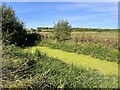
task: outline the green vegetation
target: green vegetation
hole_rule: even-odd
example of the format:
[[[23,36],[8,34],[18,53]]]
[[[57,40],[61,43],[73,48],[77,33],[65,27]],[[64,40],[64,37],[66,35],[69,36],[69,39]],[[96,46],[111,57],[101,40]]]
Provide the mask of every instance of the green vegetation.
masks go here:
[[[41,40],[41,36],[40,35],[36,33],[37,34],[30,34],[32,33],[27,34],[27,32],[24,26],[24,23],[22,22],[16,17],[15,10],[14,11],[11,7],[7,7],[6,4],[2,5],[2,40],[3,44],[7,45],[11,44],[15,44],[14,45],[22,47],[27,46],[35,45],[37,43],[34,43]],[[31,39],[32,38],[34,39]]]
[[[22,22],[16,17],[15,12],[11,7],[7,7],[4,3],[4,5],[2,5],[2,34],[3,32],[2,36],[2,40],[4,44],[15,44],[19,46],[21,46],[25,41],[26,32],[24,26],[23,22]]]
[[[61,60],[46,56],[46,54],[43,54],[38,50],[32,53],[30,53],[31,49],[25,50],[22,49],[17,47],[12,46],[8,46],[4,48],[4,55],[3,72],[4,77],[2,81],[3,85],[3,88],[11,88],[9,89],[16,88],[35,89],[43,90],[47,88],[47,89],[64,88],[117,88],[118,86],[118,79],[116,75],[103,75],[98,72],[98,71],[81,67],[82,66],[78,67],[73,65],[67,64],[61,61]]]
[[[76,44],[74,43],[79,44],[87,43],[102,44],[106,46],[106,47],[118,49],[118,32],[116,31],[107,31],[105,32],[101,31],[103,32],[91,31],[83,31],[85,32],[82,31],[80,32],[71,32],[71,39],[67,41],[71,43],[72,43]],[[52,32],[40,32],[41,36],[42,34],[45,40],[47,37],[48,40],[53,39],[50,37],[54,37],[53,36]],[[51,40],[50,42],[52,42]]]
[[[41,45],[51,47],[51,48],[64,50],[70,52],[72,52],[80,54],[89,55],[92,57],[102,59],[100,60],[105,60],[115,62],[119,63],[118,62],[119,59],[118,58],[119,55],[117,54],[119,54],[117,49],[111,48],[109,48],[103,45],[98,44],[94,44],[90,43],[79,44],[65,43],[66,42],[62,43],[53,43],[49,42],[48,44],[48,41],[43,41],[45,42],[41,43]]]
[[[81,28],[73,27],[72,30],[74,32],[96,32],[94,31],[99,32],[111,32],[115,31],[118,32],[118,29],[108,29],[94,28]],[[52,32],[54,28],[55,27],[37,27],[37,29],[41,29],[43,33],[44,31],[47,32]]]
[[[73,31],[77,32],[84,31],[91,31],[95,32],[93,31],[102,32],[108,32],[111,31],[109,32],[114,31],[118,31],[118,29],[106,29],[94,28],[73,28]]]
[[[89,29],[83,28],[72,28],[68,21],[60,21],[54,25],[54,28],[44,27],[38,27],[36,31],[36,29],[26,30],[24,27],[24,23],[19,20],[16,16],[15,11],[11,7],[7,7],[4,3],[2,6],[2,30],[3,34],[2,36],[3,46],[2,51],[3,49],[2,55],[3,60],[2,65],[2,88],[8,88],[12,90],[13,88],[18,89],[20,88],[28,90],[30,89],[37,90],[42,90],[51,89],[55,90],[58,88],[66,88],[64,89],[71,88],[119,88],[118,82],[119,83],[120,78],[118,74],[118,67],[120,52],[117,50],[118,46],[118,42],[117,29],[95,29],[87,28]],[[55,50],[59,48],[61,50]]]
[[[81,66],[93,69],[98,69],[98,72],[99,70],[101,74],[105,74],[109,75],[110,74],[114,74],[118,75],[118,64],[114,62],[108,62],[104,60],[100,60],[95,58],[89,57],[91,56],[87,56],[80,54],[66,52],[61,50],[51,49],[47,47],[43,47],[35,46],[36,47],[32,47],[28,49],[28,52],[30,49],[30,52],[34,53],[36,49],[37,49],[45,53],[49,56],[51,56],[57,58],[58,58],[63,61],[69,64],[73,64],[75,66],[79,66],[79,67]],[[27,51],[27,49],[25,50]]]
[[[31,30],[34,34],[37,30],[33,28],[32,29],[31,27]]]
[[[47,27],[37,27],[38,32],[40,30],[42,32],[52,32],[53,30],[53,28]]]
[[[56,40],[60,42],[63,41],[69,40],[70,38],[71,32],[72,32],[71,28],[71,24],[70,26],[68,21],[60,20],[62,21],[58,21],[58,23],[54,25],[54,29],[53,33]]]

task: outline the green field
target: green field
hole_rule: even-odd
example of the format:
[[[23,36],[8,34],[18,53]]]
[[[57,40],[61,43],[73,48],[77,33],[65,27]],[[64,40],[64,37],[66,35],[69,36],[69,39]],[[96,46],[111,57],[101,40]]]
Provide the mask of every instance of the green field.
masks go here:
[[[47,47],[43,47],[35,46],[37,47],[33,47],[29,50],[32,52],[35,52],[36,49],[38,49],[43,52],[47,54],[49,56],[51,56],[59,59],[67,63],[72,64],[76,66],[80,66],[89,68],[98,70],[101,73],[106,75],[107,73],[107,75],[112,74],[118,75],[118,64],[113,62],[107,62],[107,61],[94,58],[90,57],[91,56],[86,56],[81,54],[71,53],[60,50],[51,49]]]

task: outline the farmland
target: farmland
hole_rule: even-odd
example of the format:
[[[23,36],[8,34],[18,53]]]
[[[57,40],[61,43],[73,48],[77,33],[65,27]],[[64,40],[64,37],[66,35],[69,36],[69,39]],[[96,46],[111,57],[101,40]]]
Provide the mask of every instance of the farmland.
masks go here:
[[[107,46],[112,48],[116,48],[117,50],[118,46],[118,31],[114,30],[112,31],[100,31],[102,32],[94,31],[82,31],[72,32],[71,35],[71,40],[68,42],[74,43],[78,43],[76,42],[81,43],[86,43],[84,42],[88,43],[91,42],[89,43],[102,44],[103,44]],[[41,34],[46,38],[48,37],[49,38],[53,37],[52,34],[53,33],[49,30],[50,31],[44,30],[41,32],[38,33]]]

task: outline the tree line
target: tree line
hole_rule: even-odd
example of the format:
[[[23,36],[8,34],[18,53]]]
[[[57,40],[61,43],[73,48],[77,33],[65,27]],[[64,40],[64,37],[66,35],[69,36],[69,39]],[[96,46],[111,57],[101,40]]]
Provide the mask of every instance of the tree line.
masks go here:
[[[106,31],[117,31],[119,29],[109,29],[95,28],[84,28],[72,27],[72,31],[76,32],[83,31],[95,31],[99,32]],[[31,28],[31,31],[44,32],[44,31],[47,32],[52,32],[54,29],[54,27],[37,27],[37,29],[35,29]]]

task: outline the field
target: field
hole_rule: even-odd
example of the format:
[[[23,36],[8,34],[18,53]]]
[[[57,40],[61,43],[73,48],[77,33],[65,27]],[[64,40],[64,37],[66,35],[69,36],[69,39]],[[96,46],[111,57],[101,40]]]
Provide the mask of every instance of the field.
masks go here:
[[[112,47],[117,49],[118,47],[118,31],[100,31],[102,32],[94,31],[81,31],[77,32],[72,32],[71,34],[71,38],[70,42],[73,43],[78,43],[76,42],[81,43],[86,42],[95,43],[98,44],[96,43],[100,44],[104,44],[108,46],[108,47]],[[49,38],[53,37],[51,33],[53,33],[49,31],[49,32],[44,30],[44,32],[40,32],[40,34],[42,34],[45,38]]]
[[[37,46],[39,47],[34,47],[27,49],[33,52],[35,52],[36,48],[37,49],[45,53],[49,56],[56,58],[57,58],[64,61],[65,62],[69,64],[72,64],[76,66],[80,66],[89,68],[99,70],[100,72],[101,73],[106,75],[113,74],[118,75],[118,64],[113,62],[108,62],[105,60],[96,59],[89,56],[84,55],[80,54],[66,52],[61,50],[51,49],[47,47],[41,47]]]
[[[118,86],[118,82],[117,78],[119,77],[118,74],[118,53],[117,48],[112,46],[107,47],[109,46],[101,41],[105,40],[104,39],[116,41],[118,37],[116,32],[95,32],[91,31],[93,32],[72,32],[71,37],[72,38],[68,41],[63,43],[57,42],[56,41],[51,39],[52,33],[50,32],[44,32],[38,33],[43,35],[44,39],[38,44],[36,46],[28,47],[21,49],[17,47],[12,47],[14,46],[7,47],[9,52],[9,54],[5,57],[3,65],[6,72],[3,72],[3,76],[4,74],[8,79],[3,81],[3,83],[7,83],[2,87],[14,88],[15,87],[37,88],[42,87],[42,89],[49,88],[87,88],[85,87],[93,88],[97,87],[102,88],[117,88]],[[77,42],[73,39],[76,38],[82,39],[81,40]],[[86,41],[86,40],[90,39],[87,37],[92,37],[93,41]],[[95,40],[98,39],[102,42],[100,42],[95,43],[94,40]],[[19,80],[22,82],[26,81],[25,83],[19,84]],[[8,73],[10,67],[11,73]],[[8,63],[8,59],[12,61]],[[12,77],[16,77],[16,79],[12,79]],[[83,36],[84,34],[84,39],[80,36]],[[61,76],[65,74],[65,77]],[[11,84],[11,82],[15,84],[15,85]],[[12,63],[11,66],[9,63]],[[21,67],[17,66],[21,65]],[[21,70],[19,69],[24,68]],[[13,63],[14,66],[12,66]],[[83,40],[82,42],[80,41]],[[112,42],[111,45],[113,44]],[[10,54],[13,53],[12,55]],[[45,78],[46,80],[43,79]]]
[[[81,35],[82,34],[89,35],[95,37],[99,37],[106,38],[104,37],[108,38],[112,38],[110,37],[117,38],[118,38],[118,32],[116,31],[105,31],[101,32],[93,31],[87,31],[79,32],[81,31],[77,32],[72,32],[72,37],[76,37]]]

